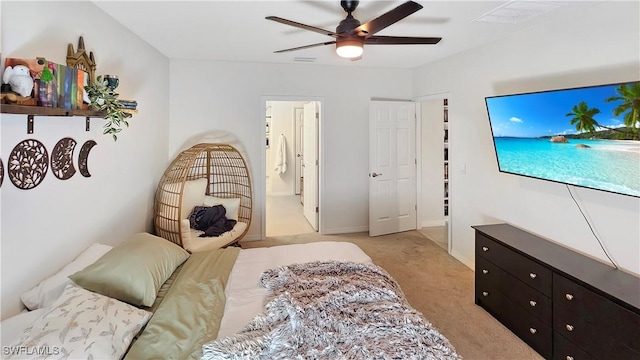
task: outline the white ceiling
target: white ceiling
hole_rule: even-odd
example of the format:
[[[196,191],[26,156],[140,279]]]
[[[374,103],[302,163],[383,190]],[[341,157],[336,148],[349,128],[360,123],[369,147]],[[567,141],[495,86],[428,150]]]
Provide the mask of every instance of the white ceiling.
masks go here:
[[[366,45],[362,60],[352,61],[336,56],[334,44],[275,55],[273,51],[334,40],[330,37],[267,20],[265,16],[275,16],[332,31],[346,15],[339,1],[311,1],[305,0],[273,1],[94,1],[95,4],[119,22],[171,59],[196,59],[282,63],[293,63],[295,58],[315,58],[314,63],[326,65],[413,68],[483,44],[495,41],[521,30],[537,25],[554,16],[569,16],[571,10],[595,1],[534,1],[418,1],[424,8],[381,31],[376,35],[400,36],[443,37],[442,41],[435,45]],[[403,3],[405,0],[392,1],[361,1],[353,15],[363,23],[373,19]],[[473,21],[490,12],[482,21]]]

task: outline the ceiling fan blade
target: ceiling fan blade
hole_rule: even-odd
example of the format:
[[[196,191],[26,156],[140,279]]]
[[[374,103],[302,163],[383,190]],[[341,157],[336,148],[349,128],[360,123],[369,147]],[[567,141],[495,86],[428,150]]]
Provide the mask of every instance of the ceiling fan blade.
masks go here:
[[[370,21],[355,28],[351,33],[359,34],[363,34],[366,36],[370,36],[397,22],[406,17],[423,8],[423,6],[413,1],[409,1]]]
[[[303,46],[292,48],[275,51],[273,52],[275,53],[279,53],[293,51],[305,49],[320,46],[327,45],[336,44],[336,41],[328,41],[330,42],[326,42],[314,44]]]
[[[367,45],[396,45],[408,44],[406,45],[415,44],[436,44],[443,38],[437,37],[407,37],[385,36],[372,36],[367,38],[366,38],[364,43]]]
[[[303,24],[289,20],[278,17],[273,16],[269,16],[264,19],[270,20],[284,24],[307,30],[326,35],[334,37],[338,37],[336,33],[319,28]]]

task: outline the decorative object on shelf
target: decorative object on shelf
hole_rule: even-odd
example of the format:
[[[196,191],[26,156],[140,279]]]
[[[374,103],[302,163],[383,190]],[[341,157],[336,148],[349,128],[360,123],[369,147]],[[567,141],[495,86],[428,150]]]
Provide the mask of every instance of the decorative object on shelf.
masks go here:
[[[89,74],[82,70],[55,63],[48,61],[43,57],[38,57],[33,59],[11,58],[5,59],[5,65],[7,69],[4,76],[8,77],[12,72],[17,66],[26,66],[29,70],[29,75],[33,81],[32,90],[27,97],[14,91],[10,93],[17,96],[11,96],[3,91],[3,102],[29,106],[56,107],[68,109],[86,109],[89,107],[84,102],[88,103],[89,101],[83,86],[88,83]]]
[[[79,155],[78,160],[78,164],[79,172],[85,177],[91,177],[88,167],[88,159],[90,151],[97,143],[93,140],[87,140],[82,146]]]
[[[89,74],[88,83],[92,82],[95,78],[96,64],[93,52],[86,53],[84,42],[82,35],[81,37],[80,35],[78,43],[78,51],[74,51],[73,44],[69,43],[67,50],[67,56],[66,60],[67,66],[87,72]]]
[[[5,92],[3,91],[0,96],[0,102],[3,104],[18,104],[18,103],[22,104],[28,102],[33,102],[34,100],[33,98],[29,97],[24,97],[17,94],[10,90],[8,91],[10,92]],[[6,85],[10,87],[8,84],[4,84]]]
[[[12,86],[7,84],[10,89],[3,88],[3,103],[8,103],[29,106],[33,106],[38,105],[38,95],[40,79],[43,69],[43,65],[39,63],[37,58],[28,59],[24,58],[13,58],[9,57],[5,59],[5,69],[4,78],[10,77],[12,72],[19,66],[23,66],[28,68],[28,74],[32,80],[24,79],[28,82],[33,82],[29,90],[24,90],[25,95],[21,94],[14,89],[12,89]],[[2,79],[7,83],[9,79]]]
[[[27,97],[12,91],[10,84],[3,84],[0,95],[0,102],[5,105],[0,108],[0,113],[13,114],[27,114],[27,134],[34,134],[34,116],[85,116],[85,130],[90,132],[90,117],[102,117],[106,119],[104,134],[110,134],[117,141],[117,133],[122,130],[122,125],[130,126],[126,119],[137,113],[137,100],[124,100],[119,103],[118,94],[113,91],[118,85],[118,77],[114,75],[106,75],[109,80],[107,84],[103,84],[104,78],[95,79],[95,73],[96,65],[93,52],[86,52],[83,37],[79,37],[78,51],[75,51],[73,45],[69,44],[67,50],[67,65],[54,64],[42,57],[31,59],[5,58],[5,67],[11,67],[9,71],[5,71],[4,77],[9,81],[14,69],[19,65],[28,67],[33,84],[32,89]],[[89,95],[89,90],[93,91],[93,100]],[[42,98],[38,95],[42,88]],[[41,81],[43,71],[45,75]]]
[[[24,190],[33,189],[41,183],[46,175],[48,168],[49,158],[48,153],[44,145],[36,139],[28,139],[21,142],[15,146],[10,155],[8,162],[8,167],[7,171],[9,179],[17,187]]]
[[[108,121],[104,126],[103,134],[111,134],[114,140],[117,140],[117,134],[122,131],[122,125],[126,125],[128,127],[129,125],[126,119],[132,115],[123,110],[122,105],[118,99],[119,94],[115,93],[113,90],[106,86],[103,81],[102,76],[98,76],[95,81],[88,83],[90,84],[84,87],[88,94],[90,101],[90,105],[93,109],[101,111],[106,111],[104,118]]]
[[[129,100],[119,99],[120,105],[121,103],[121,108],[125,110],[129,110],[135,113],[137,109],[137,101],[135,100]]]
[[[103,81],[107,87],[113,91],[118,87],[119,83],[119,79],[117,75],[104,75],[103,77]]]
[[[55,177],[61,180],[66,180],[72,177],[77,172],[73,164],[73,153],[77,143],[74,139],[67,137],[58,141],[51,152],[51,170]]]
[[[10,85],[12,90],[13,91],[24,97],[30,97],[33,91],[34,85],[34,80],[31,76],[30,71],[28,66],[22,65],[17,65],[15,66],[7,66],[4,71],[3,78],[3,82]]]
[[[37,58],[38,65],[42,65],[42,70],[38,84],[38,91],[39,105],[47,107],[58,107],[58,96],[56,76],[54,76],[54,71],[58,71],[56,64],[49,62],[44,58]]]
[[[0,158],[0,187],[1,187],[3,182],[4,176],[4,168],[2,160]]]

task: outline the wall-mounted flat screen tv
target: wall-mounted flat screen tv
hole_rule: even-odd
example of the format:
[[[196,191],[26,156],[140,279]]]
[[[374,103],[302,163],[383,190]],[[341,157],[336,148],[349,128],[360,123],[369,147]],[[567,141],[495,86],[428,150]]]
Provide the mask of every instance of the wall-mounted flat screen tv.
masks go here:
[[[485,97],[499,171],[503,172],[632,196],[640,198],[640,81],[539,92]]]

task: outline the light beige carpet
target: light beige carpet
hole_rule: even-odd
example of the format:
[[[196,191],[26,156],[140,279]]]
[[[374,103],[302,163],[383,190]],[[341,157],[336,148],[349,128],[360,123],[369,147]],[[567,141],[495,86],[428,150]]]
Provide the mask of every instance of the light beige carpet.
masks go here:
[[[481,308],[474,304],[474,272],[452,257],[441,247],[417,231],[411,231],[402,233],[370,238],[366,233],[338,235],[328,235],[308,234],[270,237],[262,241],[241,241],[242,248],[250,248],[318,241],[343,241],[355,243],[373,259],[374,263],[384,268],[397,280],[412,306],[423,313],[426,318],[449,340],[464,359],[502,359],[507,360],[530,359],[543,359],[537,353]]]

